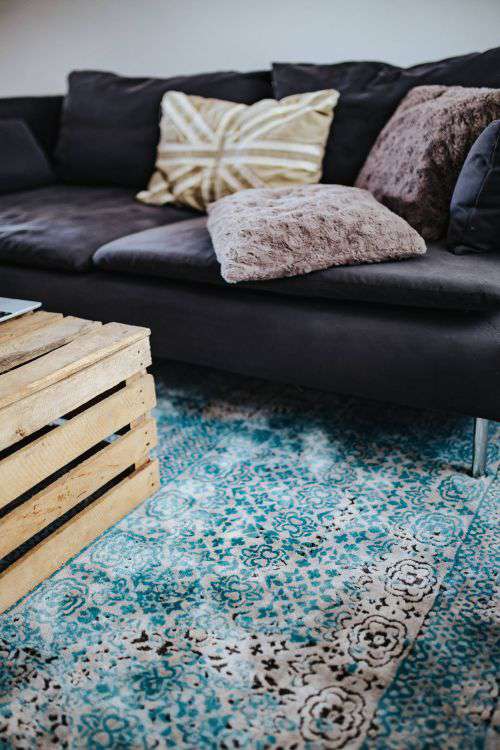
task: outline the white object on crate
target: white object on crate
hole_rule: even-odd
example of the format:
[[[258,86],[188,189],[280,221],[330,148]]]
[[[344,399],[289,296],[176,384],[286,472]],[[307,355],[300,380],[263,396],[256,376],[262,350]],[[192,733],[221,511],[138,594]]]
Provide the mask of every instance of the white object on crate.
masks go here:
[[[0,324],[4,321],[27,313],[41,307],[41,302],[0,297]]]

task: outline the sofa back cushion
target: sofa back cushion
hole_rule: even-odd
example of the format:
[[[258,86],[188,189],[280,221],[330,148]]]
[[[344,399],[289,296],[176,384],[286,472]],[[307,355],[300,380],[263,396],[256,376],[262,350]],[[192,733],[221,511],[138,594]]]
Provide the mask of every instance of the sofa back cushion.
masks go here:
[[[277,63],[273,64],[273,85],[276,97],[280,98],[296,93],[333,88],[341,93],[327,144],[323,169],[323,182],[352,185],[378,135],[401,101],[412,87],[433,84],[500,88],[500,47],[481,53],[476,53],[413,66],[405,69],[381,62],[349,62],[327,65]]]
[[[491,252],[500,252],[500,118],[491,123],[479,136],[470,150],[459,176],[452,196],[447,240],[449,248],[456,254]]]
[[[188,94],[225,99],[245,104],[250,104],[272,95],[270,72],[218,72],[164,79],[158,78],[131,78],[100,71],[77,71],[70,74],[68,92],[64,102],[60,135],[56,151],[56,164],[59,176],[65,181],[73,183],[102,185],[107,184],[125,187],[144,188],[153,171],[159,135],[160,103],[164,93],[169,90],[177,90]]]
[[[7,193],[34,188],[52,183],[55,178],[46,155],[23,120],[12,119],[10,120],[0,120],[0,193]]]
[[[23,120],[29,128],[38,143],[49,158],[51,158],[58,138],[63,96],[33,96],[31,97],[18,97],[0,98],[0,121],[7,119]]]

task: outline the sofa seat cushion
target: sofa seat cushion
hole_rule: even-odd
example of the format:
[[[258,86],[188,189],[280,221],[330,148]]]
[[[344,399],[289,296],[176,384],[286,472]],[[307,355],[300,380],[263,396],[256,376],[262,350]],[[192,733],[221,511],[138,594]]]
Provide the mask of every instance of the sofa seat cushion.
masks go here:
[[[156,228],[116,240],[100,248],[94,256],[94,262],[100,270],[182,281],[226,286],[228,291],[243,287],[264,292],[310,298],[359,301],[408,306],[463,310],[484,310],[500,306],[500,260],[498,255],[456,256],[449,252],[444,244],[430,243],[424,256],[400,261],[332,268],[286,279],[228,284],[223,280],[206,225],[206,217],[197,217],[184,222]]]
[[[33,267],[74,271],[89,270],[92,266],[91,260],[94,253],[101,245],[121,236],[193,217],[193,212],[187,209],[169,206],[159,208],[142,205],[134,199],[134,191],[129,189],[68,186],[56,185],[37,189],[0,195],[0,262]]]
[[[130,274],[166,278],[175,280],[199,283],[225,284],[220,273],[220,267],[215,255],[211,239],[206,227],[207,219],[204,215],[183,222],[131,234],[103,245],[94,255],[93,262],[100,270]]]

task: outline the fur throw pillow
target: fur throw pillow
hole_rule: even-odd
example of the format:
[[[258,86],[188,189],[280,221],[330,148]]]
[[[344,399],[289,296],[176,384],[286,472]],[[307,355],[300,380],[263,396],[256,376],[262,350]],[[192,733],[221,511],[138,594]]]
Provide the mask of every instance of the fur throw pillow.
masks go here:
[[[433,86],[420,86],[409,92],[378,137],[356,181],[356,186],[370,190],[376,198],[405,219],[427,240],[439,239],[447,230],[450,201],[457,178],[470,148],[483,129],[494,120],[500,118],[500,89]]]
[[[369,192],[356,188],[334,185],[310,185],[290,188],[263,189],[249,189],[221,199],[209,206],[208,227],[224,280],[231,282],[271,279],[297,275],[334,266],[368,263],[405,258],[424,254],[426,250],[425,242],[405,221],[377,202]]]

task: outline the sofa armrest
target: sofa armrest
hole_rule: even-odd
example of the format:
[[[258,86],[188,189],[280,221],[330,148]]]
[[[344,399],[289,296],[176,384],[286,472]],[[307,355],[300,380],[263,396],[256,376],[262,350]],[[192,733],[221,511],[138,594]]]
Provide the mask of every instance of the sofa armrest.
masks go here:
[[[49,158],[51,159],[58,135],[63,98],[62,96],[34,96],[32,97],[22,97],[0,98],[0,119],[19,119],[24,120],[39,143]]]

